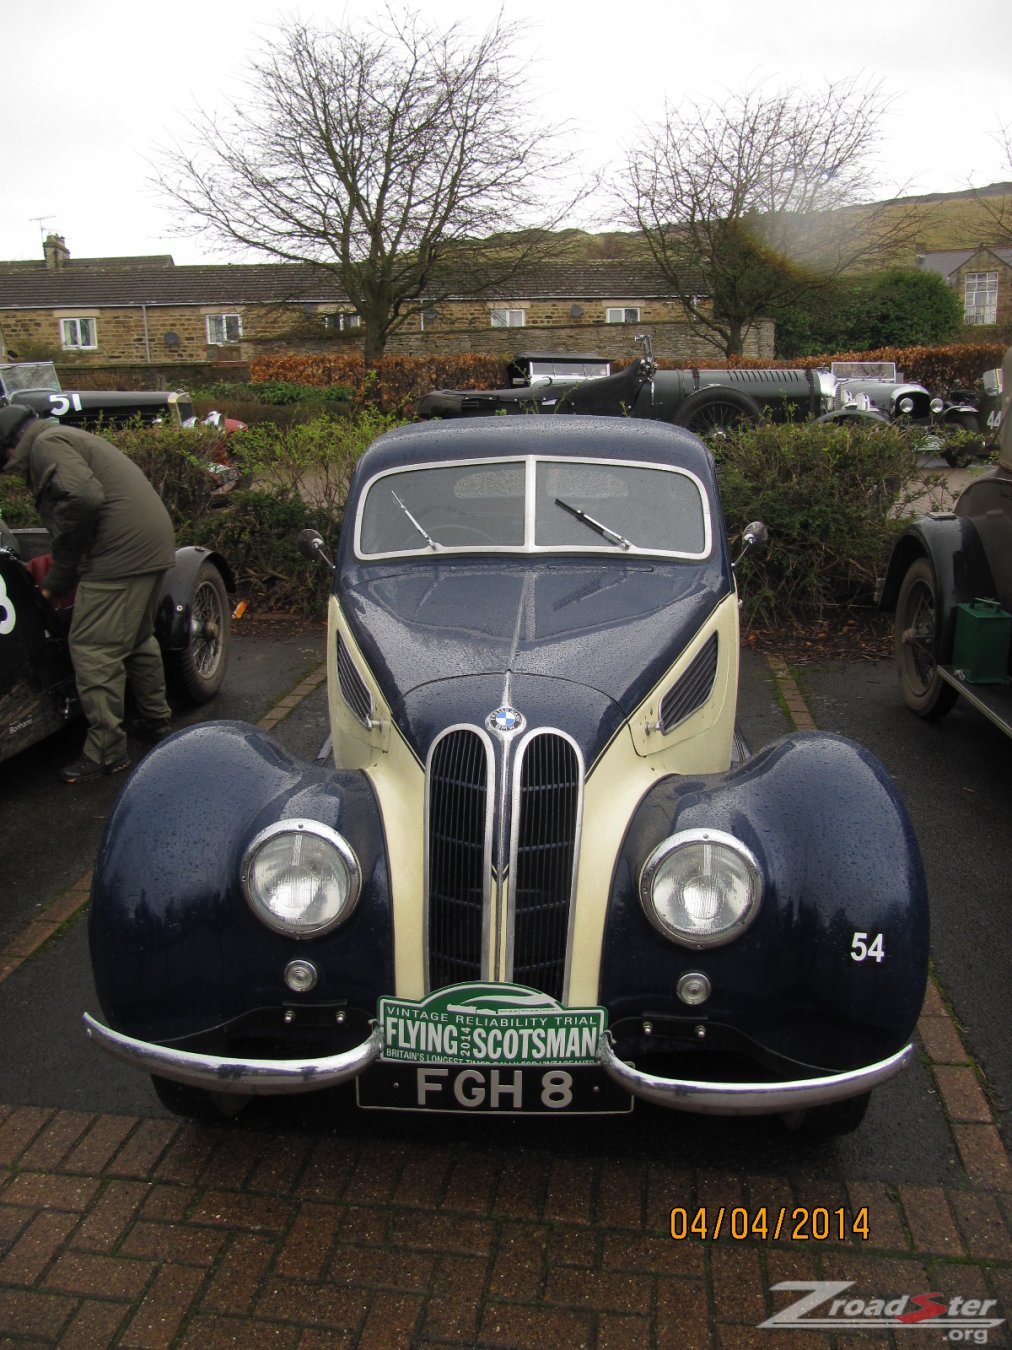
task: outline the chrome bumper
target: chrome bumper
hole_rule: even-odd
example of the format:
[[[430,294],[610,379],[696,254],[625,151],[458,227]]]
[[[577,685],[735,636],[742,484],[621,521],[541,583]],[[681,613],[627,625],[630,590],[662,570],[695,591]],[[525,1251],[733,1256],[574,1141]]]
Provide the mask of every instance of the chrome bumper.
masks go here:
[[[638,1070],[615,1055],[610,1035],[601,1039],[598,1058],[607,1075],[632,1095],[671,1109],[694,1113],[717,1115],[781,1114],[816,1107],[863,1094],[897,1074],[913,1057],[914,1047],[909,1045],[889,1058],[856,1070],[817,1078],[771,1083],[719,1083],[663,1078]]]
[[[315,1091],[337,1085],[361,1074],[380,1054],[383,1043],[379,1029],[374,1027],[368,1038],[352,1049],[341,1054],[306,1060],[266,1060],[227,1058],[191,1052],[139,1040],[114,1031],[85,1012],[83,1019],[87,1035],[102,1049],[133,1067],[154,1075],[213,1092],[252,1095],[284,1094]]]

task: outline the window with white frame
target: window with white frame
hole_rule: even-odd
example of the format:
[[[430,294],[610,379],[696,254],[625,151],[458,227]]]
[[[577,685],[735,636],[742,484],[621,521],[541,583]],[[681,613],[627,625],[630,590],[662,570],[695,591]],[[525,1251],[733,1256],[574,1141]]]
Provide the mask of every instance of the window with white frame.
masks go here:
[[[995,324],[997,318],[998,272],[970,272],[965,275],[964,322],[969,325]]]
[[[620,324],[638,324],[640,320],[640,309],[636,307],[606,307],[606,322]]]
[[[525,310],[521,308],[497,308],[491,308],[491,326],[497,328],[525,327]]]
[[[338,332],[345,332],[360,328],[361,324],[361,317],[357,313],[341,312],[323,314],[323,326],[327,331]]]
[[[431,328],[435,325],[437,318],[437,312],[434,307],[422,304],[420,308],[419,321],[419,325],[421,332]]]
[[[80,350],[97,348],[97,319],[90,318],[67,318],[60,320],[61,345],[64,350]]]
[[[206,315],[207,341],[209,345],[225,345],[238,343],[242,336],[242,327],[241,316],[237,313],[223,313]]]

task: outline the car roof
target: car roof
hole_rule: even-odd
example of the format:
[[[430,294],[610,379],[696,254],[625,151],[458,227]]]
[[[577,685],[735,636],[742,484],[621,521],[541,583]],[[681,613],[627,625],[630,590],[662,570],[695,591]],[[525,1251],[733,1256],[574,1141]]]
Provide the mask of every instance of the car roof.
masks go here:
[[[613,417],[537,415],[532,414],[429,421],[405,425],[382,435],[363,455],[358,465],[358,480],[391,468],[411,466],[449,458],[469,459],[535,455],[638,461],[685,469],[708,481],[712,478],[712,454],[691,431],[656,421]]]

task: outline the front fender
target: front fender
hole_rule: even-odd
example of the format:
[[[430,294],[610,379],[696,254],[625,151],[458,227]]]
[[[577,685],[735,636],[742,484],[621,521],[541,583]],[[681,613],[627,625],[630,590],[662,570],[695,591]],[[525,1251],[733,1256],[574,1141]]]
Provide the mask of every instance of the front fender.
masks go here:
[[[673,1033],[708,1037],[707,1044],[748,1041],[752,1052],[778,1066],[802,1065],[828,1072],[851,1070],[901,1051],[913,1032],[923,1000],[928,962],[928,905],[921,857],[906,811],[885,771],[869,752],[840,736],[799,732],[771,745],[742,767],[722,775],[692,780],[666,778],[646,795],[631,823],[618,861],[607,922],[600,997],[615,1028],[625,1019],[648,1019],[656,1030],[667,1020]],[[642,865],[659,842],[680,830],[705,828],[726,831],[747,844],[759,862],[765,890],[757,918],[747,931],[724,947],[696,950],[674,944],[651,926],[640,905],[638,886]],[[688,1008],[674,994],[679,978],[690,971],[705,974],[713,991],[703,1004]],[[881,933],[883,957],[854,958]]]
[[[163,651],[170,650],[184,650],[190,641],[190,607],[198,570],[205,561],[212,563],[221,574],[228,592],[233,593],[236,588],[234,578],[227,562],[220,553],[200,546],[187,546],[176,550],[175,563],[165,576],[155,618],[155,634]]]
[[[377,994],[393,987],[391,921],[386,858],[378,809],[368,780],[360,772],[327,772],[295,762],[272,738],[241,722],[209,722],[168,737],[146,757],[125,787],[107,823],[92,881],[89,936],[96,987],[105,1017],[115,1029],[150,1041],[171,1042],[200,1036],[263,1009],[275,1009],[280,1030],[282,1007],[351,1007],[373,1011]],[[341,927],[316,939],[298,940],[267,930],[246,902],[240,886],[240,861],[250,840],[270,823],[299,817],[317,820],[339,831],[356,851],[363,878],[357,907]],[[310,995],[294,995],[283,982],[284,966],[295,957],[312,960],[320,979]]]

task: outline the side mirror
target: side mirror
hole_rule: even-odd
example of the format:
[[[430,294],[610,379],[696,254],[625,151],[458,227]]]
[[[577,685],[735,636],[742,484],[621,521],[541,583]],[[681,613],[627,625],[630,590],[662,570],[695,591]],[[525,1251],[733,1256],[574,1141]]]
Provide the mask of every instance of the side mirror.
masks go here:
[[[746,526],[742,534],[742,549],[731,567],[736,568],[742,559],[750,552],[760,555],[766,550],[769,538],[769,530],[762,521],[753,521]]]
[[[333,573],[335,569],[335,563],[327,556],[323,539],[317,530],[305,529],[298,534],[296,545],[300,554],[311,561],[323,561]]]

